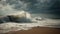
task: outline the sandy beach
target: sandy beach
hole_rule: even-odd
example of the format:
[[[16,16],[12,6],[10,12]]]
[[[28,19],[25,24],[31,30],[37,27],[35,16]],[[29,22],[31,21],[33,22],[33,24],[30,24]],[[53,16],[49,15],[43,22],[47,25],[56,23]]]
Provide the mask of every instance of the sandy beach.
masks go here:
[[[14,32],[16,31],[13,32],[9,32],[5,34],[60,34],[60,28],[55,28],[43,27],[33,27],[32,29],[28,30],[22,30]]]

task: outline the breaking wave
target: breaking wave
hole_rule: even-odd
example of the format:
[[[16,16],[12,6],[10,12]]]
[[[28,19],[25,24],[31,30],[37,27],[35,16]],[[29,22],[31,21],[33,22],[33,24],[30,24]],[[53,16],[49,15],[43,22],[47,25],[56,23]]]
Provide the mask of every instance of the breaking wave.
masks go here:
[[[27,12],[24,12],[24,11],[21,12],[20,13],[12,14],[10,16],[13,15],[15,17],[19,19],[15,19],[18,20],[18,22],[8,22],[6,21],[6,22],[0,24],[0,33],[6,33],[11,31],[28,30],[31,29],[32,27],[37,27],[37,26],[40,26],[40,27],[52,27],[52,28],[60,28],[60,20],[46,19],[45,18],[41,18],[41,17],[34,17],[33,19],[30,13]],[[21,20],[22,22],[19,21]],[[24,22],[23,20],[25,20]],[[28,21],[28,23],[27,22]],[[21,19],[20,19],[21,18]],[[29,20],[28,20],[29,19]],[[18,23],[19,22],[19,23]]]

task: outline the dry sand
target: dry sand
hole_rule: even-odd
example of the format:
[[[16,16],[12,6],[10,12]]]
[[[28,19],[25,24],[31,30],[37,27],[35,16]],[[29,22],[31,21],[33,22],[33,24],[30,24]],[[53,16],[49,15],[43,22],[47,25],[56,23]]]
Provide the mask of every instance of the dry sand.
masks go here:
[[[55,28],[43,27],[33,27],[32,29],[28,30],[24,30],[13,32],[5,33],[8,34],[60,34],[60,28]]]

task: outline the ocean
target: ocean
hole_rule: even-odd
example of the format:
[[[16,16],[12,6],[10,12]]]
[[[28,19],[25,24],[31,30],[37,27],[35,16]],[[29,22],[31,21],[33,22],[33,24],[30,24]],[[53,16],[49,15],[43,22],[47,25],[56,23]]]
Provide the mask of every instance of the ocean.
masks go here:
[[[11,31],[15,31],[24,30],[28,30],[33,28],[31,27],[39,27],[37,26],[42,27],[47,27],[56,28],[60,28],[60,19],[52,19],[44,18],[43,20],[41,19],[35,20],[35,18],[30,19],[32,20],[32,23],[28,22],[29,23],[23,22],[24,23],[19,22],[21,23],[15,22],[5,22],[1,24],[0,25],[0,33],[6,33]],[[40,16],[39,18],[41,18]]]

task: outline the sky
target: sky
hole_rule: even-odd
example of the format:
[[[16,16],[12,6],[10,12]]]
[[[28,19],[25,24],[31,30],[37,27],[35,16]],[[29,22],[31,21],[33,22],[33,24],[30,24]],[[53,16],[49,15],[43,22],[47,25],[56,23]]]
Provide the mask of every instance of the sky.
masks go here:
[[[60,0],[1,0],[0,3],[0,14],[4,14],[8,13],[6,14],[17,12],[22,10],[25,11],[35,14],[39,14],[37,13],[41,14],[50,14],[54,16],[55,17],[60,18],[59,14],[60,16]],[[47,15],[47,16],[48,16],[49,15]]]

